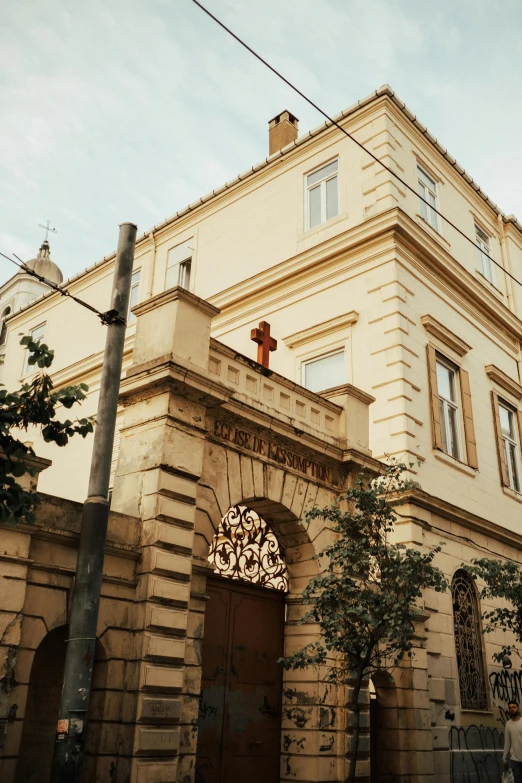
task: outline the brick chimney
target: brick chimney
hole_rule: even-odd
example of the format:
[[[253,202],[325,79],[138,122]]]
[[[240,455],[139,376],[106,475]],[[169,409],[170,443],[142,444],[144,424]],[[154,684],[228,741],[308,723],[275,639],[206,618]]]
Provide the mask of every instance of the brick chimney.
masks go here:
[[[281,113],[269,121],[269,155],[271,155],[297,139],[298,135],[298,119],[288,111],[286,110]]]

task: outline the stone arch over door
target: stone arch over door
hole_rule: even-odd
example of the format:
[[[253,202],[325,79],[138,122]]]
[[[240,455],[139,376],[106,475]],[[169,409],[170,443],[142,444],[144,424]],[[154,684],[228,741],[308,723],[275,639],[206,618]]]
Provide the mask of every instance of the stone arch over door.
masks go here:
[[[284,649],[286,654],[318,638],[316,627],[307,625],[296,626],[303,613],[302,591],[312,575],[318,574],[318,562],[313,557],[325,546],[329,532],[321,521],[315,520],[309,527],[304,520],[305,512],[315,505],[326,506],[333,502],[338,493],[293,473],[208,443],[209,459],[203,461],[210,469],[203,472],[198,488],[195,553],[209,575],[208,555],[212,540],[230,506],[241,505],[253,510],[267,523],[277,538],[287,565],[289,586],[285,602]],[[333,687],[323,682],[324,672],[315,669],[305,672],[285,672],[283,682],[281,756],[281,781],[300,779],[325,779],[334,775],[344,751],[345,700],[339,698]],[[201,631],[204,636],[204,623]]]
[[[14,783],[38,783],[49,780],[52,760],[63,677],[68,630],[68,626],[59,626],[47,634],[36,649],[32,663],[20,745]],[[97,640],[95,651],[94,673],[86,741],[86,751],[83,768],[82,783],[93,783],[96,779],[96,755],[98,750],[104,710],[107,673],[105,654],[102,644]]]

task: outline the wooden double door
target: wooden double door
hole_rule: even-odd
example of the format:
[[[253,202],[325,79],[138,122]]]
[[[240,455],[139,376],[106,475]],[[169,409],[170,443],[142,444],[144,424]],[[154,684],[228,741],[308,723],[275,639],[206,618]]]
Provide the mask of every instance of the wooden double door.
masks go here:
[[[284,621],[285,615],[284,592],[217,577],[208,579],[202,662],[202,691],[199,714],[196,783],[279,783],[281,723],[282,667],[276,662],[283,654]]]

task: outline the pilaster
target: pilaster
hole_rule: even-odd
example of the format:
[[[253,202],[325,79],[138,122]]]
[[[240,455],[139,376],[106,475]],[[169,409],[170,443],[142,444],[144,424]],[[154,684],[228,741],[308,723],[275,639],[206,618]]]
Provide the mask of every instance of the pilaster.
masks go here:
[[[139,566],[135,611],[137,658],[129,670],[128,683],[130,714],[135,716],[131,783],[164,783],[178,780],[183,772],[179,764],[180,752],[195,738],[200,684],[190,663],[199,656],[194,644],[197,634],[190,608],[198,603],[197,579],[192,572],[197,483],[202,471],[204,449],[206,398],[201,387],[191,395],[187,374],[199,379],[199,387],[207,371],[211,318],[218,310],[183,289],[175,288],[151,298],[136,308],[137,330],[132,365],[122,386],[122,401],[125,409],[118,466],[112,500],[112,508],[140,516],[142,520],[142,558]]]

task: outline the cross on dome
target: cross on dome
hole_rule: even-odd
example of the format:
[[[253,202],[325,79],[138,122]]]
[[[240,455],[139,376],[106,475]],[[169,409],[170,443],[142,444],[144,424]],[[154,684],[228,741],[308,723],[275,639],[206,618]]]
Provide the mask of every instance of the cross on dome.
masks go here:
[[[46,231],[45,240],[43,241],[47,242],[48,240],[48,236],[49,232],[56,233],[58,231],[54,228],[50,228],[50,220],[47,220],[45,226],[41,224],[38,224],[38,227],[40,227]]]
[[[270,332],[270,323],[263,321],[259,323],[259,328],[255,328],[251,330],[251,337],[250,339],[258,344],[257,362],[267,369],[269,366],[269,355],[271,351],[277,350],[277,340],[271,337]]]

